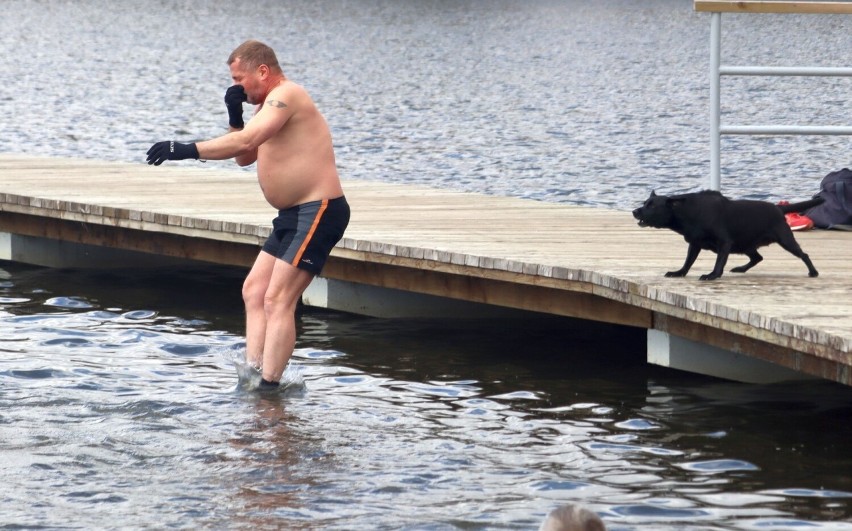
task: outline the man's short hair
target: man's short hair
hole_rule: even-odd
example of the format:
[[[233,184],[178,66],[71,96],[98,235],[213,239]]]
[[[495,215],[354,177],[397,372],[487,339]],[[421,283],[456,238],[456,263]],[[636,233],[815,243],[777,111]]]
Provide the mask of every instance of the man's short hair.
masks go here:
[[[271,47],[257,40],[248,40],[239,45],[230,55],[226,64],[230,65],[239,58],[244,69],[252,70],[264,64],[274,71],[282,71],[274,51]]]

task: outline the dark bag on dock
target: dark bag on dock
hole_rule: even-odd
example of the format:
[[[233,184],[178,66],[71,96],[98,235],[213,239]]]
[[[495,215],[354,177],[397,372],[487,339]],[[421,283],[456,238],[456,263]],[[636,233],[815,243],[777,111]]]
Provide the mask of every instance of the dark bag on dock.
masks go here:
[[[821,228],[842,228],[835,226],[842,225],[848,226],[852,224],[852,170],[846,168],[830,173],[824,177],[821,183],[820,192],[814,197],[822,197],[825,201],[821,204],[808,210],[804,214],[813,221],[815,226]]]

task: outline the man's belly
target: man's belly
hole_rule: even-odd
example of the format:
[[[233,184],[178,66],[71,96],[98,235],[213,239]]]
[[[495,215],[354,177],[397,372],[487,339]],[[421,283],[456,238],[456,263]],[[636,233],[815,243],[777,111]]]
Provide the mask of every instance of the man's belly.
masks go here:
[[[259,183],[265,198],[270,205],[279,210],[313,201],[325,199],[332,199],[342,196],[343,192],[335,169],[332,174],[324,173],[318,173],[311,175],[301,172],[297,174],[270,174],[258,176]]]

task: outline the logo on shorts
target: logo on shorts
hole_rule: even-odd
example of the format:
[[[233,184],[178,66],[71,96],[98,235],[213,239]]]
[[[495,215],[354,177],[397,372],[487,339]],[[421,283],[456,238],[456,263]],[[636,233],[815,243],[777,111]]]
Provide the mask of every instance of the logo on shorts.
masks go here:
[[[313,265],[313,263],[310,259],[306,258],[304,258],[300,261],[309,265]]]

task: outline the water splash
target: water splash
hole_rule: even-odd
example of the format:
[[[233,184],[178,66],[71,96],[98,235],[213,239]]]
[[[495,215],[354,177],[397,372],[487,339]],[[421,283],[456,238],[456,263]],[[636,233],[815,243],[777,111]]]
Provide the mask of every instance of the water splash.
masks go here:
[[[245,343],[239,343],[222,351],[221,355],[225,362],[233,366],[237,374],[238,380],[235,390],[242,392],[256,392],[260,390],[261,377],[261,368],[249,363],[245,358]],[[280,380],[280,385],[277,389],[263,392],[272,393],[288,396],[302,396],[306,390],[303,374],[303,368],[290,362]]]

